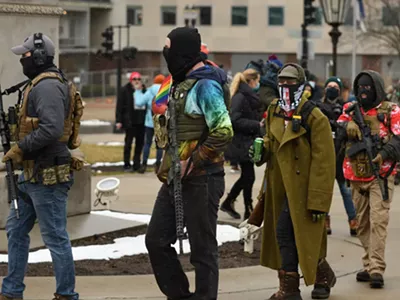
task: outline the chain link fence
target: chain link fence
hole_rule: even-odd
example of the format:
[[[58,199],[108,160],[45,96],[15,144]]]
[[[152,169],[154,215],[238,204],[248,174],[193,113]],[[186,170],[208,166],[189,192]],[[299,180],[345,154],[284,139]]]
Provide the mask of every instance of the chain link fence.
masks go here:
[[[87,98],[104,97],[115,96],[117,91],[116,87],[117,83],[117,69],[111,70],[95,71],[76,73],[67,73],[67,78],[76,84],[82,95],[82,97]],[[121,82],[122,86],[128,83],[131,72],[139,72],[142,76],[143,83],[147,86],[151,86],[153,82],[153,78],[162,71],[158,68],[136,68],[134,69],[123,69],[121,75]]]

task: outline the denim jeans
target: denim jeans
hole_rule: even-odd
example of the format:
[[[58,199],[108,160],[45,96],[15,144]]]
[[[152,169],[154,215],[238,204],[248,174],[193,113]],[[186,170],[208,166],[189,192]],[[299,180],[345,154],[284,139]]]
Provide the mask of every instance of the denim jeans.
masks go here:
[[[143,165],[147,165],[147,161],[150,153],[150,149],[153,141],[154,132],[154,128],[146,127],[145,128],[145,143],[143,153]],[[156,164],[159,165],[161,164],[163,150],[157,147],[156,158]]]
[[[338,185],[342,196],[344,205],[348,218],[349,222],[350,221],[356,218],[356,211],[353,202],[352,197],[352,193],[350,188],[346,186],[346,182],[345,181],[341,182],[338,181]]]
[[[15,298],[23,298],[23,293],[25,289],[24,279],[28,261],[30,239],[29,234],[33,227],[37,218],[41,233],[45,246],[49,249],[51,254],[56,281],[56,294],[69,297],[74,300],[79,299],[79,295],[74,291],[75,287],[75,271],[70,240],[66,230],[67,216],[67,204],[68,192],[73,182],[47,186],[41,184],[23,183],[24,179],[21,174],[19,181],[19,197],[18,202],[20,217],[19,221],[16,217],[16,213],[12,204],[6,227],[8,242],[8,275],[3,279],[2,288],[2,294],[8,297]],[[22,197],[29,198],[22,201]]]
[[[182,196],[184,204],[184,214],[191,250],[190,261],[195,269],[195,295],[191,294],[189,290],[189,281],[183,270],[175,249],[171,245],[177,241],[176,230],[174,196],[173,186],[164,184],[160,190],[155,203],[150,223],[148,227],[145,241],[153,271],[160,290],[170,299],[189,299],[208,300],[217,300],[219,274],[218,267],[218,243],[216,237],[216,231],[219,201],[225,191],[224,174],[209,175],[189,177],[182,182]]]

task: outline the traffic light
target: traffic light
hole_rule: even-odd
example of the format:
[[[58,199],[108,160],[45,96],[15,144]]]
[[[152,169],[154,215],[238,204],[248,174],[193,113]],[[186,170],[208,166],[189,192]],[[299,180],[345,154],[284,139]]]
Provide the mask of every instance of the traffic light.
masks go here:
[[[129,60],[134,60],[136,57],[137,51],[138,49],[134,47],[125,47],[122,52],[124,59]]]
[[[110,27],[106,28],[106,30],[101,34],[105,39],[103,43],[101,44],[105,49],[105,51],[104,56],[108,57],[112,57],[113,49],[113,43],[114,45],[113,39],[114,31],[113,33],[113,29],[110,25]]]
[[[306,26],[309,25],[314,24],[316,21],[317,8],[313,6],[313,2],[316,0],[304,0],[304,23]]]

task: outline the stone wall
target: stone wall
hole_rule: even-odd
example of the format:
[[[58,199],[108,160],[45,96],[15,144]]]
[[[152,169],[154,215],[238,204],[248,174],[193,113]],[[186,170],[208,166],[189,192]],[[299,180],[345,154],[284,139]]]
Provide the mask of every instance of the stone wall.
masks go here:
[[[0,55],[1,59],[0,64],[0,84],[3,89],[11,86],[26,79],[22,72],[22,68],[19,61],[20,57],[16,56],[11,52],[11,48],[22,43],[26,37],[36,32],[41,32],[49,36],[55,44],[56,48],[56,56],[55,61],[58,62],[58,44],[59,16],[63,14],[63,10],[59,5],[58,0],[7,0],[9,1],[0,0]],[[4,97],[4,104],[6,110],[9,105],[15,104],[17,99],[16,94]]]
[[[80,215],[81,214],[90,213],[91,209],[91,169],[90,165],[86,165],[82,171],[76,172],[74,174],[74,183],[69,193],[67,210],[68,212],[68,216]],[[7,174],[4,172],[0,172],[0,191],[2,191],[0,194],[0,229],[4,229],[9,211],[8,197],[8,193],[5,176]]]

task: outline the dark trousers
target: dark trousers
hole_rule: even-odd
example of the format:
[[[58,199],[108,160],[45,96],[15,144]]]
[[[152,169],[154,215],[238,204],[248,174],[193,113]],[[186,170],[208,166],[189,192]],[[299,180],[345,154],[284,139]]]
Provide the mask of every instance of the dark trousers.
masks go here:
[[[277,239],[281,256],[282,261],[282,265],[281,269],[287,272],[298,272],[298,266],[299,262],[293,226],[287,199],[286,199],[283,206],[282,211],[279,217],[277,225]]]
[[[239,195],[240,193],[243,189],[243,196],[245,204],[251,204],[252,202],[252,191],[255,180],[255,175],[254,164],[251,162],[241,162],[240,164],[241,170],[241,174],[239,178],[235,183],[232,188],[229,194],[229,198],[236,199]]]
[[[219,201],[224,193],[224,175],[197,176],[189,178],[182,182],[182,193],[184,204],[184,213],[191,251],[190,263],[195,267],[196,287],[194,296],[189,292],[189,283],[178,258],[175,249],[171,246],[177,241],[173,190],[173,186],[163,185],[159,191],[145,239],[154,275],[161,291],[170,299],[185,299],[192,296],[197,299],[206,300],[217,299],[219,274],[218,265],[218,246],[216,237],[217,217]]]
[[[133,139],[135,138],[135,145],[133,161],[133,169],[137,171],[140,167],[140,159],[143,148],[144,142],[145,133],[145,129],[144,125],[137,125],[133,127],[125,129],[124,153],[124,164],[125,168],[131,167],[130,161],[132,146]]]
[[[154,130],[154,128],[146,127],[145,128],[145,143],[143,153],[143,157],[142,164],[146,166],[150,152],[151,146],[153,142]],[[160,165],[161,163],[163,152],[164,151],[156,146],[156,165]]]

